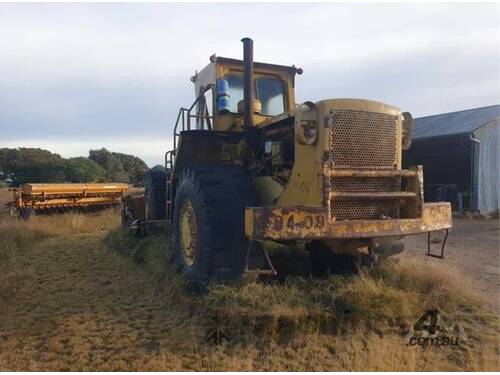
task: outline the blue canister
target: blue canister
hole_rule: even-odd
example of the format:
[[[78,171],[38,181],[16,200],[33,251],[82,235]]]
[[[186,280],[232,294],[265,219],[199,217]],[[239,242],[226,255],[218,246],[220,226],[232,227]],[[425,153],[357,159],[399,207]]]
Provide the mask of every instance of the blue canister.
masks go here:
[[[224,79],[219,79],[221,80],[217,80],[216,84],[217,92],[217,103],[218,113],[223,114],[229,113],[230,111],[230,104],[229,85],[228,81]]]

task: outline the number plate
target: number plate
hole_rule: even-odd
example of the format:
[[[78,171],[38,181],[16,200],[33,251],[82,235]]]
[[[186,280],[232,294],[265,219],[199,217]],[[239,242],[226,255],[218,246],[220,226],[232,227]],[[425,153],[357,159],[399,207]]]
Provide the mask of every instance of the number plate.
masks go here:
[[[321,213],[309,213],[305,214],[293,213],[284,213],[283,216],[276,216],[272,217],[273,222],[272,227],[276,230],[282,230],[284,229],[288,231],[292,230],[293,231],[321,229],[325,227],[327,220],[326,215]]]

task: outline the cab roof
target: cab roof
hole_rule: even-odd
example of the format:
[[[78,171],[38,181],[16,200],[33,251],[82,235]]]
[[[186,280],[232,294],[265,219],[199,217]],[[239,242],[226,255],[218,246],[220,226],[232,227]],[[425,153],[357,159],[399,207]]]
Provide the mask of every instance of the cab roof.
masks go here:
[[[301,74],[302,69],[298,68],[294,65],[290,66],[283,65],[273,64],[258,62],[254,62],[254,68],[258,70],[273,70],[286,71],[292,74]],[[224,57],[217,56],[214,61],[216,64],[227,65],[241,65],[243,68],[243,62],[242,60]]]

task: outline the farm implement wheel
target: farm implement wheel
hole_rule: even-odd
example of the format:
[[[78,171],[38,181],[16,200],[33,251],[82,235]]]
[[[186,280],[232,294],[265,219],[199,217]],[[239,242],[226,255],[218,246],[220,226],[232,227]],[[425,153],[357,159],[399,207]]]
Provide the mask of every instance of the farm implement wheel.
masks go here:
[[[19,214],[20,218],[26,221],[27,221],[34,212],[33,208],[29,207],[27,207],[21,209]]]

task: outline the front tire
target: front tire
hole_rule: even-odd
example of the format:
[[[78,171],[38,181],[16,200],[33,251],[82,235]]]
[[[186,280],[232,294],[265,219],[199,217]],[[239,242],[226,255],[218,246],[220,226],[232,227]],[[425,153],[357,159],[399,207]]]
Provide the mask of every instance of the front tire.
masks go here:
[[[241,166],[228,165],[230,166],[197,166],[189,167],[184,170],[177,186],[174,204],[174,260],[180,269],[190,281],[205,283],[212,279],[219,280],[232,280],[238,278],[243,272],[248,241],[244,233],[244,208],[256,204],[256,195],[252,180]]]

